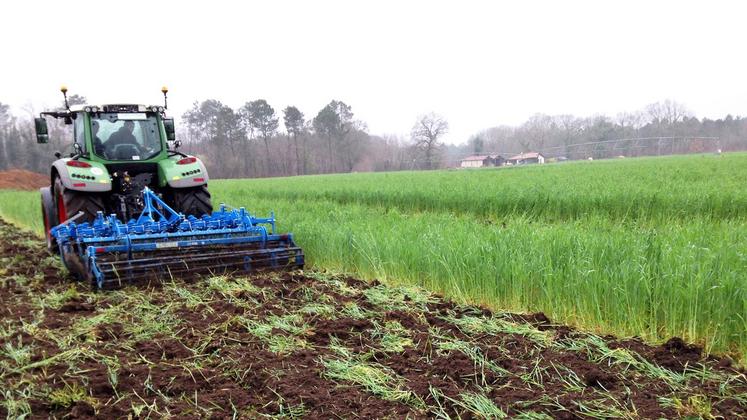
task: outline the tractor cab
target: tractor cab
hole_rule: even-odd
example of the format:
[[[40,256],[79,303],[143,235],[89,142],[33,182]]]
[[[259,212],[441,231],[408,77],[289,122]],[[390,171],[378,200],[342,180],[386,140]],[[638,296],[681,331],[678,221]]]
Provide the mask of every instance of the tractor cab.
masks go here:
[[[91,160],[104,162],[145,161],[158,158],[167,153],[169,148],[168,141],[175,139],[173,118],[166,118],[163,106],[127,105],[117,104],[113,105],[78,105],[70,107],[67,111],[43,112],[41,117],[36,119],[37,139],[38,143],[46,143],[48,138],[45,115],[64,119],[66,124],[73,124],[73,155],[80,155]],[[174,148],[178,147],[180,143],[174,142]]]
[[[100,109],[112,111],[113,106],[108,105],[102,107],[85,107],[83,112],[88,114],[76,120],[81,120],[83,126],[75,132],[90,130],[90,142],[86,148],[95,156],[106,161],[140,161],[152,159],[156,157],[167,149],[166,141],[162,137],[159,127],[159,112],[156,107],[137,106],[138,110],[144,108],[147,112],[94,112],[89,109]],[[81,141],[85,143],[85,136],[81,135]],[[90,128],[86,126],[86,120],[90,124]],[[136,106],[128,106],[134,109]]]

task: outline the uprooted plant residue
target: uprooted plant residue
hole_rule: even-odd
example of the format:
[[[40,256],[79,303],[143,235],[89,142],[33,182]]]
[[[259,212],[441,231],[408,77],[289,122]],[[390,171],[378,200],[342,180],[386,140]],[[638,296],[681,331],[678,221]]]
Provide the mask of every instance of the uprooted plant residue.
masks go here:
[[[656,348],[636,340],[597,336],[554,324],[542,314],[500,314],[474,307],[456,305],[417,287],[393,287],[320,272],[271,273],[245,277],[219,276],[185,282],[180,280],[101,293],[66,278],[54,257],[48,255],[38,240],[0,221],[0,297],[2,314],[0,324],[0,416],[91,418],[147,417],[206,418],[308,417],[313,418],[600,418],[747,417],[747,377],[726,359],[705,358],[699,349],[675,338]]]

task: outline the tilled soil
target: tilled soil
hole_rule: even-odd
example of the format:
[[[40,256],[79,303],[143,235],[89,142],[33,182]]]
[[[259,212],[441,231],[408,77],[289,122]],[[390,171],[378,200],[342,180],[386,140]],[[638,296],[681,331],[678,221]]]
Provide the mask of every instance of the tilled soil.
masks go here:
[[[50,185],[50,176],[21,169],[9,169],[11,170],[0,171],[0,189],[34,190]]]
[[[733,367],[728,359],[704,358],[700,349],[675,338],[659,347],[648,346],[638,340],[595,336],[553,323],[542,314],[496,314],[481,308],[456,305],[417,287],[392,287],[321,272],[299,272],[237,277],[220,276],[188,281],[170,280],[162,284],[97,293],[64,277],[55,258],[48,255],[39,241],[0,221],[0,341],[0,417],[57,418],[245,418],[272,417],[343,418],[604,418],[747,417],[747,380],[744,371]]]

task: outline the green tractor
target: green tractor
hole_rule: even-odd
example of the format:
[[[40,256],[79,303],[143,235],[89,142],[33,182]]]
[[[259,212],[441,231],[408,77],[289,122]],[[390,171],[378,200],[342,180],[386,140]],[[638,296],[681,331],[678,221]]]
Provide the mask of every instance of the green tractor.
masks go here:
[[[73,127],[73,152],[64,157],[58,152],[50,172],[50,186],[40,189],[45,232],[48,248],[53,252],[58,248],[50,231],[52,227],[73,220],[78,223],[92,222],[100,211],[106,215],[112,214],[125,221],[137,216],[143,209],[142,190],[147,187],[155,193],[177,212],[198,217],[212,212],[213,208],[207,186],[210,177],[201,159],[176,151],[181,142],[175,140],[174,120],[165,116],[167,88],[163,87],[164,105],[111,104],[105,105],[68,105],[66,88],[62,86],[66,109],[62,111],[43,112],[35,120],[37,143],[47,143],[49,139],[46,116],[61,119]]]
[[[295,244],[292,233],[276,233],[274,213],[266,218],[255,217],[243,207],[235,208],[221,204],[215,212],[207,186],[209,179],[205,166],[198,158],[176,151],[180,144],[175,139],[174,120],[166,117],[167,89],[163,88],[164,106],[121,104],[68,106],[67,89],[62,87],[66,110],[41,113],[35,120],[37,142],[46,144],[50,138],[45,117],[59,118],[73,126],[73,152],[63,159],[58,152],[50,172],[50,187],[41,188],[42,211],[48,248],[53,252],[59,252],[62,262],[76,278],[86,280],[99,289],[115,288],[144,281],[161,281],[178,277],[239,272],[250,273],[263,270],[291,270],[305,267],[304,251]]]

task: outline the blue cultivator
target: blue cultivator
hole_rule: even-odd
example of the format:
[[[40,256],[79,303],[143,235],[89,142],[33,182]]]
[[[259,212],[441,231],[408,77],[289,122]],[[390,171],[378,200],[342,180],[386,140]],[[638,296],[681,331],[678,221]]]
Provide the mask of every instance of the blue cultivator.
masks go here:
[[[274,214],[269,218],[255,218],[243,208],[227,210],[225,205],[211,215],[205,215],[200,218],[186,217],[172,209],[147,187],[143,192],[144,209],[138,218],[124,224],[114,216],[105,216],[100,212],[92,223],[76,224],[73,220],[50,229],[58,244],[63,261],[69,270],[102,289],[117,287],[129,283],[198,274],[216,274],[238,271],[251,272],[266,269],[274,270],[300,268],[304,265],[304,252],[295,245],[291,234],[275,234]]]

